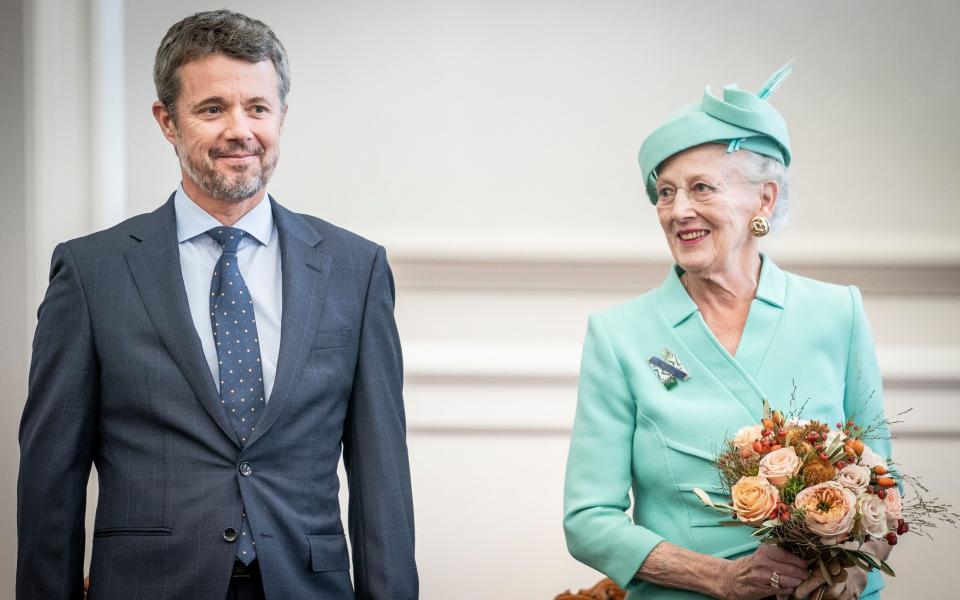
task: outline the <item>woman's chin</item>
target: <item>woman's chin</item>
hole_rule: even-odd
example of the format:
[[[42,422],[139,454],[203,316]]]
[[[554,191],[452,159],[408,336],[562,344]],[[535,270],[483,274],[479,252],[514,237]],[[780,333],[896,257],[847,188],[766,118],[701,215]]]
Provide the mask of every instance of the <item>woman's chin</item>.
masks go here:
[[[702,271],[715,261],[714,253],[702,251],[705,249],[680,248],[675,248],[673,253],[675,261],[684,271],[695,273]]]

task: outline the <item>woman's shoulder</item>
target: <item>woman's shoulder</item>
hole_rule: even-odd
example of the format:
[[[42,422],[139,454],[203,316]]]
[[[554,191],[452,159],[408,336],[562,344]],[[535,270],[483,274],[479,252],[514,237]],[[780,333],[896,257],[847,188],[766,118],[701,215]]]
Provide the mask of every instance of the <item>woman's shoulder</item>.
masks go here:
[[[624,325],[629,324],[634,331],[647,323],[651,326],[655,326],[662,321],[660,306],[657,295],[658,288],[654,288],[639,295],[611,306],[606,307],[591,313],[591,319],[601,322],[605,328],[622,330]]]
[[[788,305],[794,305],[798,308],[805,309],[813,309],[821,311],[837,311],[849,315],[860,303],[860,292],[855,286],[833,283],[819,280],[789,272],[784,271],[787,284],[786,300]]]

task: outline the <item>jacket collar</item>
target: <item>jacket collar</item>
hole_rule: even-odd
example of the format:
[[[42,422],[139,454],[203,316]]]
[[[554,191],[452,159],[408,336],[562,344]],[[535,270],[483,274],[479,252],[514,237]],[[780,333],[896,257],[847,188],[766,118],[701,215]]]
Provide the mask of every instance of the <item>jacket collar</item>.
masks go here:
[[[675,327],[698,311],[698,307],[689,295],[680,278],[684,271],[679,265],[674,264],[670,270],[664,282],[659,289],[661,304],[671,326]],[[769,257],[761,253],[761,270],[755,297],[770,305],[781,309],[785,307],[786,299],[786,275]]]

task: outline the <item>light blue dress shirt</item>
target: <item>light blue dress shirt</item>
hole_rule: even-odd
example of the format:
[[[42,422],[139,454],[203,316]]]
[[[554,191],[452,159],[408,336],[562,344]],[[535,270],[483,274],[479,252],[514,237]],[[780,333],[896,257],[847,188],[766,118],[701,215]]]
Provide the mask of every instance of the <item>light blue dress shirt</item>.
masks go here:
[[[278,237],[269,199],[265,197],[260,203],[233,225],[249,234],[241,242],[238,249],[238,265],[253,300],[260,348],[265,398],[269,402],[275,379],[280,343],[282,304],[282,281],[281,258]],[[174,199],[181,270],[192,318],[214,381],[219,391],[219,363],[214,341],[209,307],[211,282],[214,268],[222,253],[221,246],[205,232],[222,224],[192,201],[180,185]]]

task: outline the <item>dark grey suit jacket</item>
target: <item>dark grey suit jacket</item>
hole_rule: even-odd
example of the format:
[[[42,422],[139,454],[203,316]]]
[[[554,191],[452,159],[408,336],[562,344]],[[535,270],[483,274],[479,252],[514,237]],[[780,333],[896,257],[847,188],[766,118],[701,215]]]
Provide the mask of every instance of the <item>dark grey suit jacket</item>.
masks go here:
[[[27,399],[20,430],[21,459],[18,486],[18,534],[17,599],[81,599],[86,486],[91,464],[96,464],[100,488],[92,553],[90,600],[223,599],[226,593],[236,548],[224,531],[240,528],[241,506],[247,508],[268,599],[416,599],[419,581],[414,560],[414,527],[403,408],[401,351],[393,314],[395,289],[383,248],[318,219],[292,213],[271,200],[282,256],[282,320],[279,359],[273,393],[248,445],[241,447],[227,419],[191,319],[180,267],[172,196],[161,208],[98,233],[58,245],[54,251],[48,291],[39,310]],[[339,507],[337,466],[342,447],[349,483],[349,520],[355,591]],[[248,476],[240,473],[241,462],[253,467]]]

